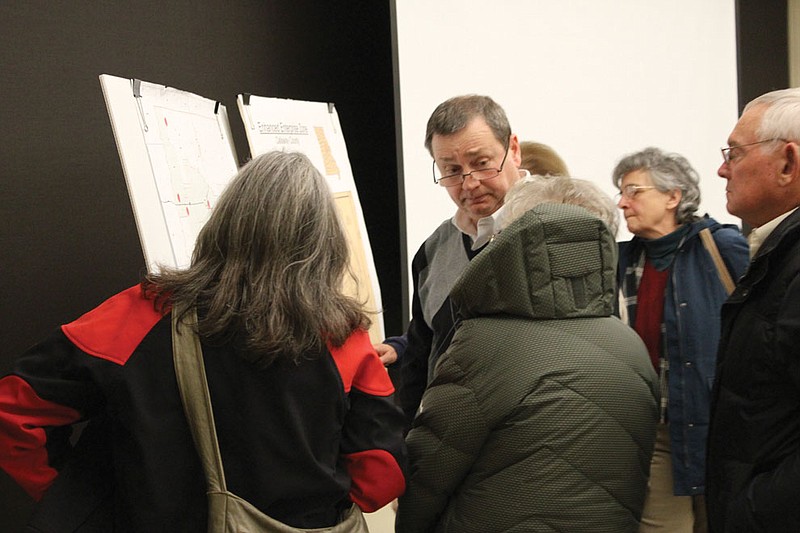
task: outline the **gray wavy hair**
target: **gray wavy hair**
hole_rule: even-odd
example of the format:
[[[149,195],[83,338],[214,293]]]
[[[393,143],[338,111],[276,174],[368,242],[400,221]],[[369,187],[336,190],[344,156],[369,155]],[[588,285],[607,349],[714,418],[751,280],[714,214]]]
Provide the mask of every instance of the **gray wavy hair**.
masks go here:
[[[321,352],[327,342],[339,347],[355,329],[368,327],[369,321],[360,303],[342,293],[342,283],[349,270],[348,245],[327,183],[305,155],[297,153],[271,152],[257,157],[242,167],[223,192],[209,219],[198,236],[190,267],[183,270],[162,268],[159,273],[148,275],[142,288],[154,296],[157,308],[165,309],[169,304],[196,305],[201,311],[197,328],[201,338],[233,344],[242,357],[262,367],[277,359],[299,360]]]
[[[686,158],[676,153],[665,152],[658,148],[649,147],[640,151],[624,156],[617,164],[612,173],[613,184],[618,188],[626,175],[637,170],[646,171],[657,190],[665,193],[675,190],[681,190],[681,198],[676,211],[676,223],[682,224],[694,221],[698,218],[695,214],[699,207],[701,196],[699,185],[699,175],[691,165]]]
[[[575,205],[584,208],[605,223],[612,235],[617,233],[619,216],[617,208],[613,200],[597,186],[589,181],[562,176],[547,176],[535,175],[518,182],[510,188],[505,197],[505,206],[499,226],[501,230],[529,210],[543,203],[555,203]]]

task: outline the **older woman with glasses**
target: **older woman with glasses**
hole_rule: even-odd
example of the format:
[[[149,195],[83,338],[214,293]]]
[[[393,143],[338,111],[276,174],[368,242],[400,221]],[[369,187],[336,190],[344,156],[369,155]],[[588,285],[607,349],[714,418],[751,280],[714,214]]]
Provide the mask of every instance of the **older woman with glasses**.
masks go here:
[[[620,159],[613,172],[613,183],[620,190],[618,203],[633,239],[619,244],[618,282],[624,302],[620,313],[643,339],[660,378],[661,398],[660,417],[640,533],[689,533],[707,531],[704,500],[705,446],[708,428],[710,399],[719,333],[720,308],[729,291],[722,280],[726,275],[736,281],[748,264],[748,247],[737,226],[720,224],[707,215],[700,217],[695,214],[700,204],[699,176],[684,157],[655,148],[647,148]]]
[[[237,501],[262,523],[273,524],[271,531],[368,531],[360,510],[374,511],[392,501],[405,490],[405,449],[402,432],[404,419],[393,398],[393,387],[368,339],[369,318],[361,303],[342,292],[342,283],[348,274],[348,246],[327,181],[304,154],[272,151],[249,161],[229,183],[199,234],[190,265],[183,269],[163,268],[58,330],[17,359],[10,374],[0,378],[0,466],[38,502],[27,531],[183,531],[252,530],[221,516],[219,501]],[[194,357],[205,393],[206,420],[197,417],[184,385],[181,355]],[[217,434],[210,454],[199,452],[202,430]],[[70,442],[73,426],[86,422],[77,443]],[[180,344],[187,335],[199,354],[190,354]]]

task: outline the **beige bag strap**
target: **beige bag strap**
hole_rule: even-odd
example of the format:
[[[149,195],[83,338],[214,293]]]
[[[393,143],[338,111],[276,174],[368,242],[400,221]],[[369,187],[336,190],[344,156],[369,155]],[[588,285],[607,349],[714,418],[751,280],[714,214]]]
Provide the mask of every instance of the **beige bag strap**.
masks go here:
[[[728,295],[732,293],[735,287],[735,284],[721,256],[709,228],[705,228],[699,232],[700,237],[705,247],[711,256],[719,275],[721,281]]]
[[[174,366],[180,394],[189,426],[206,475],[209,491],[226,491],[224,472],[219,448],[200,341],[193,328],[197,323],[196,309],[192,308],[186,315],[189,319],[189,323],[184,322],[183,326],[178,328],[178,318],[181,314],[181,309],[172,308],[172,337]]]
[[[194,306],[186,315],[190,321],[178,328],[178,319],[182,310],[174,307],[172,311],[172,328],[173,358],[180,395],[196,448],[199,453],[208,484],[209,510],[209,531],[260,531],[278,533],[299,533],[307,531],[338,533],[369,533],[368,526],[360,508],[353,503],[342,521],[333,527],[308,530],[295,528],[276,520],[265,514],[248,502],[227,491],[200,342],[193,328],[197,323],[197,315]]]

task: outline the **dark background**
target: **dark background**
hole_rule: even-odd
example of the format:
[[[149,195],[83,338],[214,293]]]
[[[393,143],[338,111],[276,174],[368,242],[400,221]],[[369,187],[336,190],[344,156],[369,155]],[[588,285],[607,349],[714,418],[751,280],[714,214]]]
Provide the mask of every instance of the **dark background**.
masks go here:
[[[738,85],[740,112],[750,100],[768,91],[789,87],[788,37],[787,0],[737,0],[736,5]]]
[[[116,292],[138,282],[145,266],[123,175],[97,76],[106,74],[164,84],[222,102],[227,107],[240,164],[248,158],[247,142],[234,99],[238,93],[335,103],[343,129],[380,280],[387,334],[401,333],[408,315],[402,177],[398,175],[399,126],[395,120],[396,101],[392,21],[394,0],[352,0],[333,2],[306,0],[184,0],[135,2],[8,0],[0,3],[0,303],[0,375],[9,369],[13,357],[63,323],[73,319]],[[760,93],[788,85],[786,1],[737,0],[737,33],[740,103],[744,103]],[[32,507],[31,500],[0,470],[0,531],[20,531]]]
[[[0,251],[0,314],[0,375],[9,369],[13,357],[63,323],[77,317],[111,295],[138,282],[145,266],[126,186],[98,77],[107,74],[167,85],[222,102],[227,108],[240,164],[249,157],[248,146],[235,99],[238,93],[335,103],[348,148],[381,285],[387,334],[402,333],[405,266],[400,237],[390,2],[372,0],[332,2],[305,0],[236,1],[186,0],[125,2],[17,0],[0,2]],[[30,499],[0,470],[0,531],[18,531],[31,511]]]

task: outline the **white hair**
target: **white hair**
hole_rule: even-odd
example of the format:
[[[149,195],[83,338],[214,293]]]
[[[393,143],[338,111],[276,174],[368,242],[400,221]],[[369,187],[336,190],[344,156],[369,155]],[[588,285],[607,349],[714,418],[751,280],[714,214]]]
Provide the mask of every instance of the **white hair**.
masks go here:
[[[618,211],[615,204],[611,198],[592,182],[565,176],[547,176],[533,175],[518,182],[510,188],[505,197],[505,206],[499,223],[500,231],[529,210],[543,203],[555,203],[575,205],[584,208],[605,223],[612,235],[616,236],[618,225]]]

